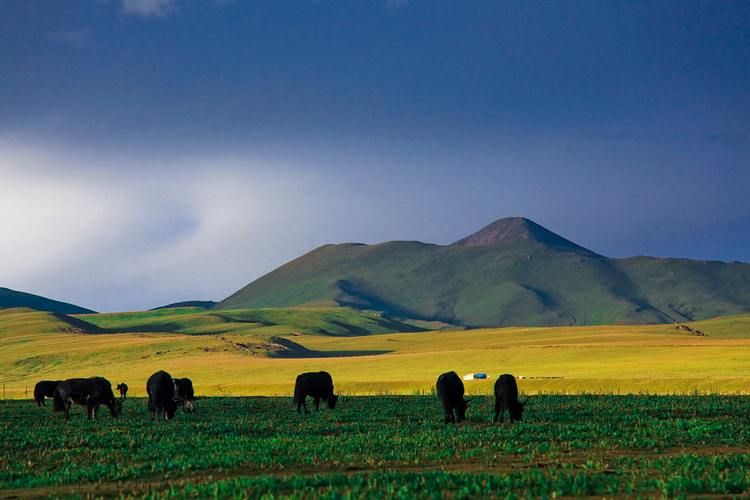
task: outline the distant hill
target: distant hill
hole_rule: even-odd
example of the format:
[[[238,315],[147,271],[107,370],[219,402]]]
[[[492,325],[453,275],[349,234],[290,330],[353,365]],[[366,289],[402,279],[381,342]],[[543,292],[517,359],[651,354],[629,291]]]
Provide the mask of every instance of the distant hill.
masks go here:
[[[42,311],[64,314],[85,314],[94,313],[95,311],[67,303],[57,301],[40,296],[13,290],[6,288],[0,288],[0,309],[24,307]]]
[[[705,319],[726,315],[750,313],[750,264],[639,257],[624,259],[611,259],[588,250],[526,219],[512,218],[498,220],[477,233],[447,246],[410,241],[396,241],[372,245],[354,244],[324,245],[282,266],[246,286],[217,304],[212,309],[282,307],[344,306],[358,309],[379,311],[399,321],[434,321],[464,327],[550,326],[608,324],[660,324]]]
[[[193,300],[191,301],[184,301],[171,304],[151,309],[153,311],[163,309],[168,309],[190,307],[195,307],[207,309],[210,309],[218,303],[214,301],[207,301]]]

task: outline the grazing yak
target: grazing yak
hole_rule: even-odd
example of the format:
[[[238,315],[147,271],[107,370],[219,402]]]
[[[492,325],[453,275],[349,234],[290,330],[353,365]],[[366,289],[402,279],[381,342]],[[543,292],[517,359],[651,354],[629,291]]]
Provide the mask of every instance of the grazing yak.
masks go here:
[[[191,379],[187,378],[180,378],[178,379],[173,379],[175,389],[173,398],[178,405],[179,406],[184,406],[186,412],[193,412],[196,410],[194,390]]]
[[[497,380],[494,386],[495,402],[495,413],[493,422],[497,422],[499,415],[501,424],[503,421],[503,414],[507,408],[511,423],[521,420],[525,405],[528,399],[522,403],[518,401],[518,391],[515,378],[509,374],[503,374]]]
[[[436,389],[439,400],[444,408],[445,416],[445,423],[449,423],[460,422],[467,417],[465,415],[468,404],[473,398],[463,400],[464,392],[464,387],[463,383],[457,374],[453,371],[439,375],[436,385]]]
[[[121,399],[125,400],[127,396],[128,386],[125,382],[117,384],[116,388],[119,393],[120,393]]]
[[[74,378],[66,380],[57,385],[53,395],[53,413],[64,412],[65,420],[69,420],[69,410],[73,403],[86,407],[87,419],[97,418],[98,409],[101,404],[107,406],[113,418],[118,418],[122,411],[122,400],[116,400],[109,381],[101,377],[93,377],[89,378]]]
[[[35,385],[33,394],[34,396],[34,401],[37,403],[38,407],[46,406],[45,397],[52,398],[55,390],[58,384],[62,382],[61,380],[56,381],[44,380],[39,382]]]
[[[326,399],[329,409],[334,410],[339,396],[333,395],[333,384],[331,375],[323,370],[319,372],[313,372],[303,373],[297,376],[295,385],[293,405],[296,405],[298,413],[301,413],[301,408],[304,407],[305,413],[309,413],[306,404],[306,396],[314,397],[315,410],[318,411],[320,399]]]
[[[176,385],[170,374],[164,371],[158,371],[150,376],[147,382],[148,406],[148,410],[158,423],[162,415],[166,421],[174,418],[178,404],[175,400],[175,395],[177,391]]]

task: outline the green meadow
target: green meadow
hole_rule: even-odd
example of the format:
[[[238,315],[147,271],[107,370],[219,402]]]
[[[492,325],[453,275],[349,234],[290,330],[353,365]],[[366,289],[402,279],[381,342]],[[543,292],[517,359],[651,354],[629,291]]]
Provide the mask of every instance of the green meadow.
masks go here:
[[[519,389],[527,394],[626,393],[663,394],[750,393],[750,316],[735,316],[686,324],[703,335],[673,325],[479,329],[430,331],[345,308],[241,310],[215,312],[194,307],[143,312],[68,316],[25,309],[0,310],[0,381],[5,399],[28,399],[36,381],[100,375],[114,383],[127,382],[133,396],[145,396],[145,379],[160,368],[176,376],[192,378],[198,395],[212,396],[291,395],[297,373],[324,369],[332,374],[337,392],[347,395],[402,394],[430,394],[438,375],[452,369],[462,376],[469,373],[485,372],[490,379],[465,381],[466,391],[475,394],[491,394],[495,377],[506,372],[519,377]]]
[[[521,422],[491,424],[492,396],[476,396],[470,404],[466,420],[460,424],[444,425],[440,405],[433,396],[341,396],[335,411],[326,410],[303,416],[292,410],[290,397],[214,397],[199,400],[197,413],[178,413],[173,421],[158,424],[148,418],[145,398],[127,398],[123,415],[117,421],[107,416],[88,422],[81,407],[73,409],[70,421],[25,401],[0,401],[0,420],[4,425],[4,440],[0,452],[0,498],[184,499],[209,498],[278,500],[310,498],[323,499],[526,499],[555,498],[746,498],[750,487],[750,431],[747,396],[700,396],[606,395],[533,395]]]

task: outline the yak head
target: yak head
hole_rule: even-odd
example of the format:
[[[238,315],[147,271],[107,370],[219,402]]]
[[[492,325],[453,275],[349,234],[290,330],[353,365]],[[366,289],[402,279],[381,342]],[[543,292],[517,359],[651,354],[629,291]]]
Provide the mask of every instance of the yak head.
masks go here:
[[[113,402],[112,406],[109,407],[111,416],[114,418],[118,418],[122,413],[122,405],[123,399],[117,399]]]
[[[196,411],[196,406],[195,399],[185,399],[184,402],[184,406],[185,412],[187,412],[191,413]]]
[[[331,395],[327,400],[327,404],[329,409],[334,410],[336,404],[338,400],[338,396],[336,395]]]
[[[474,399],[470,398],[465,400],[462,399],[455,407],[458,419],[462,420],[466,420],[466,411],[468,407],[468,403]]]
[[[528,401],[528,397],[524,402],[516,401],[515,404],[510,405],[509,410],[510,415],[513,420],[517,421],[521,421],[523,412],[524,411],[524,407]]]

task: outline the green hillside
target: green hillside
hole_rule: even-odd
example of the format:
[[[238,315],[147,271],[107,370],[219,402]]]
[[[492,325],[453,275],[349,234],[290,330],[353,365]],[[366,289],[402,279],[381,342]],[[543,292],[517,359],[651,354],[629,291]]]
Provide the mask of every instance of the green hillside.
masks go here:
[[[96,325],[82,319],[64,314],[42,311],[24,307],[0,309],[0,329],[11,330],[16,332],[47,333],[103,334],[105,330]]]
[[[412,241],[395,241],[375,245],[353,244],[327,245],[316,249],[263,276],[214,306],[214,310],[246,308],[342,306],[383,312],[386,316],[403,321],[434,322],[463,327],[554,326],[613,324],[664,324],[750,312],[750,264],[636,257],[629,259],[609,259],[573,243],[526,219],[517,217],[498,220],[480,231],[449,246],[435,245]]]
[[[468,327],[593,325],[600,324],[662,324],[750,312],[750,264],[700,263],[686,260],[640,258],[613,260],[587,251],[547,245],[531,241],[512,241],[472,247],[437,246],[416,242],[392,242],[375,245],[348,244],[323,246],[265,275],[218,304],[215,309],[274,307],[343,306],[384,312],[390,317],[406,320],[436,321]]]
[[[376,317],[342,308],[293,310],[227,311],[226,315],[191,309],[69,317],[24,309],[0,311],[0,382],[5,397],[12,399],[29,398],[35,382],[98,375],[113,383],[128,382],[133,396],[144,396],[146,379],[157,370],[165,370],[176,376],[192,378],[199,395],[291,394],[297,374],[308,371],[326,370],[332,374],[339,394],[370,394],[388,392],[405,394],[430,393],[439,374],[453,369],[461,375],[484,371],[492,378],[464,382],[469,393],[491,394],[495,378],[504,372],[520,376],[519,387],[527,393],[629,392],[672,393],[717,392],[750,394],[750,373],[747,362],[750,345],[750,314],[690,323],[679,328],[674,325],[606,325],[579,327],[486,329],[443,331],[392,331]]]
[[[613,259],[613,263],[636,284],[652,306],[664,312],[678,321],[698,320],[750,312],[750,264],[736,262],[728,263],[713,261],[659,258],[639,256],[626,259]]]

